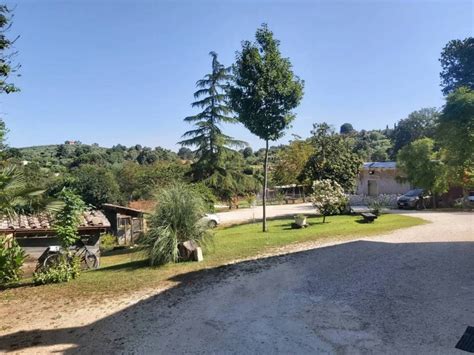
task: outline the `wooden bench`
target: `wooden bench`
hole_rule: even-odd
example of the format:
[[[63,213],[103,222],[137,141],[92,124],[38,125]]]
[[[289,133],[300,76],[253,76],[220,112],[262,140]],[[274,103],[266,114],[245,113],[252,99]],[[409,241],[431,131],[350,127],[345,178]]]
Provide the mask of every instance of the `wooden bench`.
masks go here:
[[[285,200],[284,198],[286,204],[290,204],[289,203],[291,200],[292,204],[296,204],[295,203],[297,199],[296,197],[289,196],[285,196]]]
[[[375,219],[377,219],[377,215],[376,215],[372,213],[361,213],[361,215],[366,223],[370,223],[374,222]]]

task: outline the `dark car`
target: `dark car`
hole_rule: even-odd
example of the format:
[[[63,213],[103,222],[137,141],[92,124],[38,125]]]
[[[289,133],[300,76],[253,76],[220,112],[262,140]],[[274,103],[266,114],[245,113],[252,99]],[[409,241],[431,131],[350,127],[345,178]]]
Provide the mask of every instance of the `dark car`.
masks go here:
[[[399,208],[414,208],[421,209],[426,207],[425,202],[426,197],[423,189],[414,189],[409,191],[403,195],[399,196],[397,200],[397,204]]]

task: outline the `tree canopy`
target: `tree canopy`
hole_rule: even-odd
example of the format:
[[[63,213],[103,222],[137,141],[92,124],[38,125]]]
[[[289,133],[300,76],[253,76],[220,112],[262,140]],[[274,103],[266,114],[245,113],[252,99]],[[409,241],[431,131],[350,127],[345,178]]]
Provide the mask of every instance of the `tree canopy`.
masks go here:
[[[302,174],[308,160],[314,152],[314,147],[309,140],[304,140],[298,139],[292,141],[277,152],[272,172],[272,181],[278,185],[285,185],[298,183],[302,183]]]
[[[268,26],[264,24],[256,33],[256,42],[243,41],[241,51],[237,53],[236,62],[234,66],[234,83],[230,89],[231,106],[238,116],[238,120],[242,123],[254,134],[266,141],[273,141],[282,137],[294,117],[292,110],[297,107],[303,95],[303,82],[293,73],[291,64],[288,58],[282,58],[279,48],[279,41],[275,39]]]
[[[443,49],[440,59],[442,70],[440,74],[442,90],[445,95],[447,95],[453,92],[458,88],[464,86],[474,91],[474,37],[468,37],[463,40],[458,39],[449,41]]]
[[[434,108],[423,108],[409,114],[407,118],[400,120],[396,125],[392,133],[393,147],[392,158],[395,158],[398,151],[403,147],[416,140],[424,137],[433,138],[434,134],[436,121],[439,115],[438,111]]]
[[[354,190],[357,178],[362,161],[358,154],[354,152],[349,139],[342,135],[337,134],[326,122],[319,124],[315,124],[312,133],[311,143],[313,146],[314,152],[307,162],[303,172],[304,178],[307,182],[311,182],[315,180],[321,180],[328,179],[338,183],[345,191],[350,192]]]
[[[413,186],[424,189],[433,194],[433,201],[436,202],[435,195],[446,191],[448,186],[447,183],[446,168],[444,164],[440,159],[439,153],[434,150],[435,141],[429,138],[423,138],[415,141],[402,148],[398,153],[397,160],[398,166],[407,179]]]
[[[446,103],[438,120],[436,138],[443,150],[445,155],[444,159],[451,172],[450,175],[455,181],[465,187],[474,186],[474,91],[463,87],[448,95]]]
[[[340,134],[347,134],[354,133],[355,131],[355,130],[352,125],[353,124],[348,123],[344,123],[340,128]]]
[[[392,144],[390,140],[386,135],[381,132],[376,130],[368,131],[363,130],[355,134],[353,138],[354,142],[354,151],[365,161],[387,161],[389,157],[389,152],[392,147]]]

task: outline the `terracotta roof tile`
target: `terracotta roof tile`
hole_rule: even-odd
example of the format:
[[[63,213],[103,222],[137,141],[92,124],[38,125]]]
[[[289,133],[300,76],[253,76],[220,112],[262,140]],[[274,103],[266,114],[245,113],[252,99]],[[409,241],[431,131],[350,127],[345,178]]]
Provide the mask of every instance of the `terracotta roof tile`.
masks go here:
[[[5,217],[0,219],[0,231],[35,230],[33,229],[51,230],[54,223],[54,216],[42,213],[44,214],[32,215],[19,215],[11,218]],[[81,219],[79,228],[110,228],[110,223],[103,213],[97,210],[83,212]]]

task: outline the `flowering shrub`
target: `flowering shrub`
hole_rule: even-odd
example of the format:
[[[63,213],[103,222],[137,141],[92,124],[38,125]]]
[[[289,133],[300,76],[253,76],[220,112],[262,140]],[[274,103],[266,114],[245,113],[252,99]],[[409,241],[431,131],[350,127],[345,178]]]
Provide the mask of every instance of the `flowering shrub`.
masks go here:
[[[337,182],[327,179],[317,180],[313,182],[313,193],[311,197],[312,199],[313,206],[316,207],[323,216],[323,223],[325,223],[326,216],[333,214],[338,214],[345,205],[348,202],[343,189]]]

